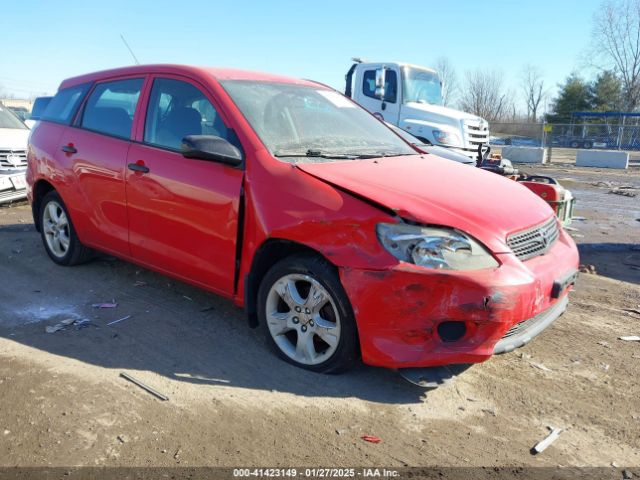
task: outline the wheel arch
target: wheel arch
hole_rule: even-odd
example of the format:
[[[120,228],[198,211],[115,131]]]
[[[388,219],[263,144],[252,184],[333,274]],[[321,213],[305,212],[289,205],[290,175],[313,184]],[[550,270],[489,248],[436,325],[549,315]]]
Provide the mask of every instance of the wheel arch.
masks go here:
[[[33,200],[31,205],[32,213],[33,218],[36,230],[40,232],[39,218],[39,214],[42,200],[49,192],[53,191],[57,191],[51,183],[44,179],[40,179],[34,184],[33,189]]]
[[[270,238],[258,247],[253,257],[249,273],[244,276],[244,307],[247,314],[250,327],[254,328],[258,326],[257,307],[257,295],[261,280],[270,268],[282,259],[295,255],[302,254],[306,254],[318,257],[324,260],[329,265],[336,269],[334,264],[330,261],[321,252],[301,243],[289,240],[277,238]]]

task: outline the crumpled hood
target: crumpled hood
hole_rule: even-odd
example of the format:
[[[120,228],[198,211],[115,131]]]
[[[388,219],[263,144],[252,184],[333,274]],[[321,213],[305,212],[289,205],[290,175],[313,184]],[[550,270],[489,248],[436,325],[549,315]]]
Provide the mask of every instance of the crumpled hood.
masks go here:
[[[329,183],[395,211],[399,216],[425,224],[432,224],[453,227],[472,235],[496,253],[510,252],[505,243],[507,234],[542,223],[554,214],[549,205],[522,185],[493,173],[440,158],[433,155],[416,155],[363,160],[296,164],[299,169]]]
[[[0,150],[26,150],[28,138],[30,130],[26,129],[18,129],[0,128]]]

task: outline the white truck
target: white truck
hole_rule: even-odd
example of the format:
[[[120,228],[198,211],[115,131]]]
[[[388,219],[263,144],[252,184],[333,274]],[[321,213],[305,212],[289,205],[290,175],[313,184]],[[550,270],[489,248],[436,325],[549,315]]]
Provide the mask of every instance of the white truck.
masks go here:
[[[354,58],[354,63],[346,75],[346,83],[345,94],[385,122],[395,125],[428,144],[449,148],[477,160],[479,153],[489,143],[489,125],[487,121],[477,116],[443,106],[442,95],[442,83],[436,71],[428,68],[397,62],[371,63]]]

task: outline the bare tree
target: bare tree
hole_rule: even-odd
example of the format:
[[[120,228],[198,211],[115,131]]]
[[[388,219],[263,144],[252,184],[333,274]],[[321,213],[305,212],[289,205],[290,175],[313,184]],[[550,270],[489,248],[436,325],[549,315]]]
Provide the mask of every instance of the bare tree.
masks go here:
[[[544,87],[544,82],[542,74],[539,68],[529,64],[524,66],[522,73],[522,88],[526,100],[527,112],[527,120],[535,123],[537,120],[538,112],[541,102],[545,96]]]
[[[503,76],[501,72],[477,69],[476,70],[467,72],[463,86],[461,90],[460,106],[463,110],[474,114],[491,121],[499,120],[506,114],[509,107],[508,97],[503,87]]]
[[[636,110],[640,105],[640,0],[605,0],[594,17],[594,26],[592,38],[593,44],[591,50],[592,55],[606,64],[606,68],[613,68],[622,80],[624,107],[631,111]]]
[[[442,98],[444,106],[449,106],[454,103],[458,94],[458,90],[459,86],[456,72],[453,66],[447,57],[441,56],[436,61],[436,68],[442,82]]]

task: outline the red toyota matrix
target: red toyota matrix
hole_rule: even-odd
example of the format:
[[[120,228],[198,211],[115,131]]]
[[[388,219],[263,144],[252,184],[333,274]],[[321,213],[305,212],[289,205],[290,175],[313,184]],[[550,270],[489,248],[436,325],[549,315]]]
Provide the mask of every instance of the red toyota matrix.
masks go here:
[[[88,260],[97,249],[230,298],[246,310],[251,326],[261,326],[270,345],[284,360],[319,373],[342,371],[360,358],[367,364],[402,369],[476,363],[525,344],[564,313],[579,264],[576,245],[560,226],[549,205],[521,185],[487,172],[418,152],[376,118],[336,91],[315,82],[234,70],[153,64],[112,70],[66,79],[31,133],[28,157],[28,192],[35,222],[49,257],[59,265],[74,265]]]

